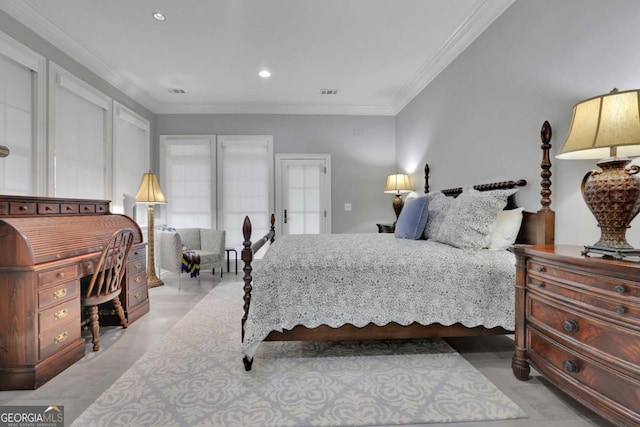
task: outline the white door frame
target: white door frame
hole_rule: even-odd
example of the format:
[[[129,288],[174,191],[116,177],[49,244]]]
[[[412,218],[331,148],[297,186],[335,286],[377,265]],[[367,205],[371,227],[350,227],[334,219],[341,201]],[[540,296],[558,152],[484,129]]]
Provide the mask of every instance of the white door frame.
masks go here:
[[[331,224],[331,154],[289,153],[277,153],[275,156],[275,181],[276,221],[276,236],[282,235],[284,223],[283,211],[282,176],[282,164],[283,160],[324,160],[326,165],[325,182],[325,200],[321,201],[324,205],[326,212],[326,227],[322,234],[330,234],[332,229]]]

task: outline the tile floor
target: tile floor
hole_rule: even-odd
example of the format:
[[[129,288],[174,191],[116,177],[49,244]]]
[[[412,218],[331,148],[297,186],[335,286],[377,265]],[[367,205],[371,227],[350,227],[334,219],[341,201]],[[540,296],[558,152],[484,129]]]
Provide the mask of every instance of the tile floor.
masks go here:
[[[205,295],[221,279],[209,273],[202,273],[199,280],[183,277],[180,284],[177,276],[169,273],[161,275],[166,285],[150,289],[151,311],[125,330],[113,327],[102,329],[100,352],[91,352],[90,333],[86,334],[87,339],[86,356],[35,391],[0,391],[0,405],[64,405],[66,426],[81,414],[89,404],[105,390],[149,348],[162,339],[165,333]],[[494,422],[445,424],[449,427],[471,427],[476,425],[498,427],[512,426],[547,427],[610,426],[610,424],[569,398],[534,372],[534,377],[526,382],[519,381],[512,376],[510,365],[513,345],[509,336],[478,338],[462,338],[448,340],[453,347],[513,400],[529,415],[528,419]],[[232,273],[224,273],[223,281],[237,281],[241,287],[241,272],[237,275]]]

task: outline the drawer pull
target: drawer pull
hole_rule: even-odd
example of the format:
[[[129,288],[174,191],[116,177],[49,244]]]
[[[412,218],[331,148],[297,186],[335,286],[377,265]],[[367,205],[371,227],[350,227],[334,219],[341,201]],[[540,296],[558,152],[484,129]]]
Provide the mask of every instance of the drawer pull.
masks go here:
[[[64,341],[68,338],[68,333],[69,332],[65,331],[54,338],[54,343],[57,344],[58,344]]]
[[[23,205],[19,207],[19,210],[22,211],[26,211],[28,210],[28,206]]]
[[[141,278],[140,277],[136,277],[135,281],[136,283],[140,283],[141,282]]]
[[[625,314],[626,310],[625,308],[621,306],[616,306],[614,310],[618,315],[622,315]]]
[[[536,282],[535,285],[539,288],[544,288],[544,283],[540,281]]]
[[[62,288],[64,289],[61,289],[54,291],[53,296],[54,294],[54,299],[59,299],[65,297],[68,293],[68,292],[67,288]]]
[[[141,292],[137,292],[134,296],[136,299],[140,299],[141,297]]]
[[[135,269],[140,269],[141,267],[141,263],[135,263],[134,266]]]
[[[626,292],[626,291],[625,287],[621,285],[617,285],[615,288],[615,292],[622,294]]]
[[[565,332],[576,332],[580,329],[576,321],[572,320],[568,320],[563,322],[562,321],[562,326]]]
[[[57,320],[65,318],[68,314],[68,309],[62,309],[54,314],[54,319]]]
[[[567,360],[563,362],[563,367],[566,372],[573,373],[578,373],[579,371],[579,367],[577,363],[575,361],[571,360]]]
[[[58,278],[63,278],[65,277],[65,273],[63,272],[59,272],[57,275]]]
[[[546,270],[546,268],[542,266],[537,266],[536,269],[537,272],[545,272]]]

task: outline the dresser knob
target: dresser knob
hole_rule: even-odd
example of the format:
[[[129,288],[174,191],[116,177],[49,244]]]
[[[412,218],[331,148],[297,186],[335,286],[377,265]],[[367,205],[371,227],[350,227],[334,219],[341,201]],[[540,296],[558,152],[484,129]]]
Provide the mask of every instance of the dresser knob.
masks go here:
[[[538,288],[542,288],[544,287],[544,283],[540,281],[536,282],[535,284]]]
[[[579,372],[579,367],[577,363],[575,361],[571,360],[567,360],[563,362],[563,367],[565,371],[571,373],[575,373]]]
[[[616,285],[618,286],[615,286],[615,292],[621,294],[625,293],[626,290],[624,286],[620,285]]]
[[[621,315],[625,314],[626,310],[625,308],[621,306],[618,306],[614,309],[617,314]]]
[[[541,266],[537,266],[536,269],[537,272],[545,272],[546,268],[545,270],[545,267]]]
[[[580,329],[576,321],[572,320],[568,320],[563,322],[562,321],[562,326],[565,331],[568,332],[576,332]]]

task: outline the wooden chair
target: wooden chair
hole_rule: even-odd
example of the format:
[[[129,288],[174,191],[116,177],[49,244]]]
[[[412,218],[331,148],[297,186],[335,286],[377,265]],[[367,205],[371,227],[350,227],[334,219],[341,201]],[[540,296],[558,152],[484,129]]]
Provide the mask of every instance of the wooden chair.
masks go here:
[[[128,323],[123,310],[119,296],[121,292],[121,288],[127,260],[134,238],[133,229],[125,228],[114,233],[105,244],[92,276],[87,282],[82,284],[82,296],[81,305],[88,308],[89,313],[83,325],[90,323],[93,337],[93,351],[99,351],[99,324],[98,305],[111,301],[114,308],[120,319],[122,328],[128,328]]]

